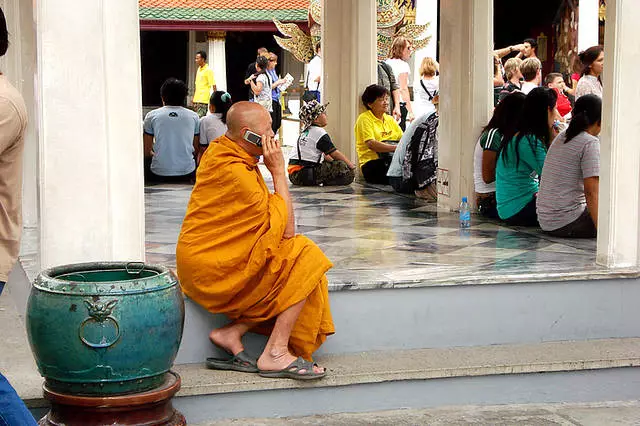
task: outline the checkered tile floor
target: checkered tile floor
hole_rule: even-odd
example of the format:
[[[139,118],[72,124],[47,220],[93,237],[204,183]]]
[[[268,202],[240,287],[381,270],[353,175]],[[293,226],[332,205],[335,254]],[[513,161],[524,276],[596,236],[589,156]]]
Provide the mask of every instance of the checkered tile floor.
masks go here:
[[[456,213],[437,211],[436,206],[411,197],[395,194],[387,187],[373,187],[356,183],[346,187],[306,188],[292,187],[298,232],[314,240],[334,263],[334,267],[328,274],[332,289],[354,288],[398,287],[416,285],[450,285],[454,283],[492,282],[500,277],[522,276],[522,280],[535,276],[597,272],[602,269],[595,265],[595,240],[570,240],[553,238],[531,229],[512,228],[474,216],[469,231],[460,231]],[[175,247],[191,189],[185,185],[160,185],[146,188],[147,262],[175,267]]]

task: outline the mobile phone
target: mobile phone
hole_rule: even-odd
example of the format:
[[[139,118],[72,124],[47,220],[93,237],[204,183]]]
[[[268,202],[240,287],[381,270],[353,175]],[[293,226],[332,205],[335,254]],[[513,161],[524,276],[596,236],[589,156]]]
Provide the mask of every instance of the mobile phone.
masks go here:
[[[258,147],[262,147],[262,140],[261,136],[249,130],[248,130],[244,133],[243,138],[244,140]]]

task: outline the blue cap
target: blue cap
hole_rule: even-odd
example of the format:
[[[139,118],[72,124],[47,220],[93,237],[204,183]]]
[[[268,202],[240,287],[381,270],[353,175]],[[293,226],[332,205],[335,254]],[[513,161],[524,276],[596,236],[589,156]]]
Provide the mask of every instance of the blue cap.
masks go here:
[[[462,197],[462,202],[468,202],[468,200],[466,196],[464,197]]]

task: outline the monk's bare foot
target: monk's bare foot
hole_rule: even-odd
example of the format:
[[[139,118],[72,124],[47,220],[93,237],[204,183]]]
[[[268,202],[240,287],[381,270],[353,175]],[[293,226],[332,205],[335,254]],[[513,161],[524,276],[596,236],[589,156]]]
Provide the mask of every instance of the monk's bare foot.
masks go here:
[[[208,338],[216,345],[235,355],[245,350],[241,340],[242,335],[236,326],[226,326],[221,328],[212,330]]]
[[[257,362],[258,369],[262,371],[278,371],[286,368],[298,358],[291,354],[286,348],[282,350],[270,349],[266,348]],[[326,368],[314,366],[314,373],[319,374],[324,372]],[[303,369],[299,372],[303,374],[307,371]]]

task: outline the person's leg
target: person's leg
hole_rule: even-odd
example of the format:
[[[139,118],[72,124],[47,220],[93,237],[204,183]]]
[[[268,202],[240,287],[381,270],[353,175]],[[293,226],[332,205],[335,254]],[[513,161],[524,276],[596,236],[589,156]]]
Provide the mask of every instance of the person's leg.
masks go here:
[[[198,115],[201,118],[207,115],[208,109],[208,105],[206,104],[201,103],[197,103],[193,106],[195,106],[195,111]]]
[[[546,232],[551,235],[562,238],[595,238],[597,235],[597,230],[587,209],[586,209],[577,220],[559,229]]]
[[[244,350],[242,339],[243,335],[250,329],[250,324],[235,321],[223,327],[212,330],[208,338],[216,345],[224,349],[230,353],[236,355]]]
[[[401,118],[399,125],[403,131],[403,133],[406,129],[406,121],[408,113],[408,110],[405,102],[401,102],[400,104]]]
[[[495,196],[495,192],[490,194],[482,194],[481,196],[477,196],[477,200],[478,212],[481,216],[488,218],[495,219],[499,218],[497,210],[497,206]]]
[[[369,183],[376,184],[382,184],[386,185],[389,184],[389,180],[387,176],[388,166],[387,162],[383,159],[377,159],[366,162],[361,168],[365,181]]]
[[[399,193],[406,194],[413,194],[416,188],[415,183],[412,181],[407,182],[401,177],[389,177],[389,184],[393,187],[394,191]]]
[[[273,111],[271,112],[272,122],[272,129],[275,134],[277,134],[281,126],[282,118],[282,109],[280,104],[279,101],[273,101],[272,107]]]
[[[277,318],[271,334],[268,340],[264,350],[257,362],[258,369],[264,371],[275,371],[285,369],[298,358],[289,352],[289,340],[294,326],[306,301],[307,300],[303,300],[283,311]],[[325,369],[318,367],[314,367],[315,373],[322,373]],[[301,373],[306,372],[301,369]]]
[[[6,378],[0,373],[0,426],[31,426],[36,425],[36,421],[26,407]],[[0,295],[2,292],[5,282],[0,282]]]
[[[538,227],[539,225],[536,209],[536,203],[537,197],[534,196],[532,200],[519,212],[511,217],[504,221],[509,225],[515,226],[534,227]]]
[[[355,177],[355,172],[349,168],[349,167],[344,161],[338,160],[334,160],[332,161],[324,161],[316,170],[318,183],[319,182],[326,186],[341,186],[350,185],[353,181]]]

